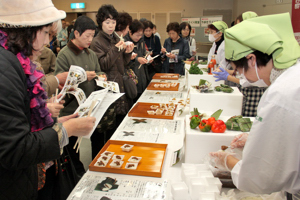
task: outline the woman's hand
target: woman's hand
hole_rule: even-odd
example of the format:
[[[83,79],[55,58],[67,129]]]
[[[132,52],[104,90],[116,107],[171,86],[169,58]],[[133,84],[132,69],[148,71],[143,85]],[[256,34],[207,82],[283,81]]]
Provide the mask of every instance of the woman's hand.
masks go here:
[[[114,46],[116,47],[120,50],[125,49],[127,45],[126,45],[124,41],[120,41]]]
[[[161,51],[164,55],[166,52],[166,48],[162,47],[161,50]]]
[[[73,118],[63,122],[63,125],[67,132],[68,136],[68,137],[73,136],[84,136],[90,133],[92,130],[95,124],[96,118],[94,117],[84,117],[80,118]]]
[[[133,52],[131,56],[131,60],[135,59],[137,56],[137,54]]]
[[[96,77],[97,76],[95,72],[96,71],[86,71],[88,81],[90,81]]]
[[[148,62],[148,60],[147,59],[142,57],[138,57],[138,62],[141,64],[147,64]]]
[[[175,59],[176,57],[176,55],[171,53],[167,54],[166,55],[166,56],[172,59]]]
[[[134,44],[132,43],[126,46],[125,54],[126,53],[131,53],[132,52],[134,48]]]
[[[64,107],[62,104],[58,103],[47,103],[47,108],[48,106],[49,111],[52,115],[52,117],[58,117],[61,109],[65,108]]]
[[[61,118],[57,118],[57,122],[59,123],[63,123],[69,120],[70,119],[77,118],[78,117],[78,113],[76,113],[71,115],[60,117]]]
[[[196,51],[192,51],[192,55],[195,56],[196,56],[197,52]]]
[[[222,151],[217,151],[219,152],[213,152],[209,153],[210,161],[210,162],[213,167],[217,167],[219,169],[223,171],[231,171],[237,161],[239,160],[234,157],[235,153],[226,152]],[[232,161],[228,162],[228,157],[236,162],[233,162],[234,164],[232,167]]]

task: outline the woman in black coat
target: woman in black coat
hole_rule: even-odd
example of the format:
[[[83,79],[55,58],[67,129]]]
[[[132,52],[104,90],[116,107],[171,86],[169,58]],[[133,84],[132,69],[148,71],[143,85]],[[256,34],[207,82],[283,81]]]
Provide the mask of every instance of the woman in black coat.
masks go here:
[[[163,63],[162,72],[163,73],[178,73],[182,75],[184,75],[185,70],[184,69],[184,63],[183,61],[190,57],[189,50],[189,45],[187,41],[180,37],[180,28],[178,23],[176,22],[168,23],[167,30],[169,36],[170,37],[165,40],[163,48],[161,50],[163,54],[165,54],[166,58]]]
[[[51,117],[46,104],[47,95],[42,86],[41,79],[44,75],[36,70],[36,66],[33,62],[41,53],[45,45],[49,43],[49,33],[53,22],[65,18],[66,14],[62,11],[58,11],[53,5],[51,0],[34,0],[22,1],[12,0],[8,1],[4,0],[0,0],[0,5],[7,5],[0,7],[0,85],[1,89],[0,104],[0,200],[15,199],[20,200],[45,199],[40,196],[44,192],[48,194],[47,196],[55,195],[54,188],[54,183],[47,188],[48,183],[56,174],[55,159],[59,159],[62,148],[68,143],[68,137],[73,135],[80,136],[85,135],[91,131],[94,125],[95,119],[94,117],[70,119],[78,116],[76,114],[56,119]],[[7,8],[13,8],[8,11]],[[40,16],[42,11],[43,17]]]

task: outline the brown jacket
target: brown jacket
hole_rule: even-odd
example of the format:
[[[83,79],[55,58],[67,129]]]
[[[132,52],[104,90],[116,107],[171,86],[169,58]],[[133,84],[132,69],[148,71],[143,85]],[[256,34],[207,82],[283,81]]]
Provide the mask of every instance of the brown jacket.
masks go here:
[[[55,54],[52,51],[52,50],[46,47],[44,47],[44,48],[41,55],[38,58],[36,62],[40,63],[43,69],[45,76],[44,84],[46,85],[46,89],[48,96],[49,97],[50,97],[56,92],[56,88],[58,88],[58,82],[54,75],[56,58]]]
[[[125,71],[125,67],[130,61],[131,57],[131,53],[125,53],[124,49],[120,51],[115,45],[121,40],[114,34],[110,36],[101,30],[93,40],[90,47],[97,55],[101,70],[107,74],[108,81],[113,81],[119,83],[120,92],[122,93],[126,92],[124,91],[123,76]],[[116,115],[126,115],[129,109],[128,101],[125,94],[121,98],[116,101]]]

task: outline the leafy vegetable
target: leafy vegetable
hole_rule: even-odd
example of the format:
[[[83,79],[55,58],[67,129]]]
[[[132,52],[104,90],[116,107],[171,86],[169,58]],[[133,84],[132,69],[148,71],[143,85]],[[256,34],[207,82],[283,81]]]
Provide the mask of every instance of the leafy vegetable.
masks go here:
[[[236,116],[234,116],[227,120],[225,124],[226,124],[227,129],[236,131],[249,132],[251,128],[252,124],[250,118],[244,118],[240,115]]]
[[[194,60],[191,64],[191,66],[189,70],[189,73],[192,74],[203,74],[202,70],[199,68],[197,63],[194,63]]]
[[[219,92],[223,91],[221,92],[228,93],[232,93],[234,90],[229,86],[224,84],[220,84],[220,86],[216,86],[215,89],[215,91]]]
[[[211,115],[211,117],[214,117],[216,121],[217,120],[218,120],[223,110],[221,109],[218,110]]]

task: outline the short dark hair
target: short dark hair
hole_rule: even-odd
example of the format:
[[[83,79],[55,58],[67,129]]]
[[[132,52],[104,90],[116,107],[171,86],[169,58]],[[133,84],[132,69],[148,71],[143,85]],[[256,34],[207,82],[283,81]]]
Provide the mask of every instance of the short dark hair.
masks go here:
[[[116,26],[115,31],[121,31],[125,30],[128,25],[130,26],[132,22],[132,17],[126,12],[120,12],[119,14],[118,12],[118,17],[116,21]]]
[[[149,28],[152,29],[154,28],[152,27],[154,27],[152,22],[148,20],[147,20],[143,22],[144,28],[145,29]]]
[[[237,20],[239,20],[239,22],[242,22],[243,20],[242,14],[241,14],[236,18],[235,23],[236,24],[237,24]]]
[[[155,24],[153,24],[153,28],[157,29],[155,28],[157,28]]]
[[[78,31],[80,35],[86,31],[87,30],[96,30],[97,27],[96,26],[95,22],[90,18],[86,16],[83,15],[77,18],[75,23],[74,26],[74,31],[76,30]]]
[[[180,33],[179,23],[177,22],[172,22],[168,24],[166,30],[168,32],[172,30],[178,33],[179,35]]]
[[[266,54],[256,50],[257,51],[252,52],[256,57],[257,67],[261,67],[266,66],[266,65],[272,58],[272,54],[270,55]],[[247,72],[249,67],[248,64],[248,59],[245,57],[242,58],[236,61],[232,61],[225,59],[229,62],[233,62],[237,69],[238,68],[244,68],[245,72]]]
[[[213,24],[209,24],[208,27],[208,28],[216,31],[216,32],[220,32],[219,31]]]
[[[180,32],[181,34],[182,30],[186,28],[187,25],[189,29],[190,30],[188,36],[190,36],[191,30],[191,25],[190,24],[186,22],[182,22],[180,25]]]
[[[36,39],[36,35],[38,31],[43,29],[45,27],[52,25],[52,23],[49,24],[40,26],[21,28],[0,28],[0,30],[6,33],[7,35],[7,41],[6,45],[7,45],[9,51],[16,55],[17,54],[22,52],[25,56],[29,57],[29,56],[33,55],[32,51],[34,50],[33,45],[34,40]]]
[[[117,20],[118,16],[118,12],[117,11],[114,7],[113,5],[109,4],[104,4],[106,5],[102,5],[98,10],[98,12],[96,16],[99,29],[102,30],[102,24],[105,20],[109,18],[112,19]]]
[[[145,31],[144,30],[144,26],[143,23],[136,19],[134,19],[130,26],[129,27],[129,28],[131,32],[131,34],[133,34],[138,31],[141,30]]]

